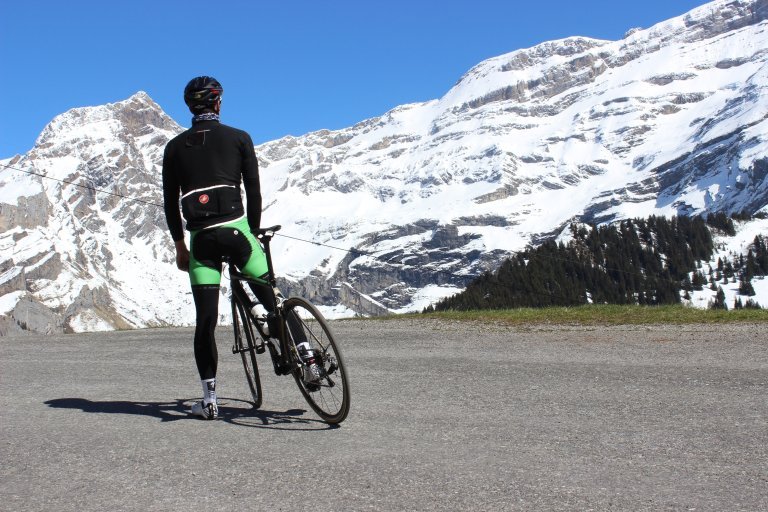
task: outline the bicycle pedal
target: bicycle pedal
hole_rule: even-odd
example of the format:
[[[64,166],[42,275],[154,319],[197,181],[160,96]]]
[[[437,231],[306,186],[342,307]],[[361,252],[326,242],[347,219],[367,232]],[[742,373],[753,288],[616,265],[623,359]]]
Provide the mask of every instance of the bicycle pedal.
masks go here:
[[[255,346],[255,351],[257,354],[261,354],[264,353],[266,349],[265,344],[264,342],[261,343]]]

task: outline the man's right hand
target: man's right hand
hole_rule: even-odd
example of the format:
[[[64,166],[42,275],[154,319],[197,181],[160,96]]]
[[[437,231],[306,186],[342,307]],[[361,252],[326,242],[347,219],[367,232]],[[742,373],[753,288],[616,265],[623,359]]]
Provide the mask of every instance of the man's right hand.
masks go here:
[[[188,273],[189,269],[189,262],[190,256],[189,251],[186,246],[185,242],[183,239],[175,242],[176,252],[176,264],[179,269]]]

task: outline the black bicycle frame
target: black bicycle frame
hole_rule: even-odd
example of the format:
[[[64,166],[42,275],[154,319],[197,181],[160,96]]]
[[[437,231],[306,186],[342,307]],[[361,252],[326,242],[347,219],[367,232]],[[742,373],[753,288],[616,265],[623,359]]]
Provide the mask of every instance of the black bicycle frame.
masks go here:
[[[291,372],[291,361],[288,355],[288,338],[286,330],[286,321],[282,306],[283,297],[276,285],[276,280],[273,269],[270,246],[271,239],[279,226],[271,228],[260,230],[258,237],[263,243],[268,269],[266,282],[272,289],[275,296],[276,308],[274,313],[277,318],[277,324],[279,331],[277,337],[280,343],[280,353],[278,354],[273,342],[266,336],[258,322],[256,322],[251,313],[249,307],[251,300],[242,285],[243,281],[263,286],[264,283],[243,274],[230,265],[229,270],[232,296],[232,300],[236,300],[242,307],[250,324],[256,327],[260,340],[253,339],[255,345],[253,349],[258,353],[265,352],[265,346],[269,349],[276,375],[284,375]],[[233,353],[237,353],[252,350],[246,347],[233,347]]]

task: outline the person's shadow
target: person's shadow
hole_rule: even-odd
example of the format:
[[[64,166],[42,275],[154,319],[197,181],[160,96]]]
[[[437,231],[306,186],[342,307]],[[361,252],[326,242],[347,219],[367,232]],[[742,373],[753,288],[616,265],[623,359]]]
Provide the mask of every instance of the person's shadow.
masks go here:
[[[157,418],[164,422],[183,420],[203,420],[189,413],[194,399],[179,399],[168,402],[103,401],[94,401],[83,398],[60,398],[46,401],[45,404],[52,408],[65,409],[78,409],[86,413],[119,414],[146,416]],[[329,425],[319,420],[302,417],[307,411],[303,409],[290,409],[286,411],[272,411],[252,408],[249,403],[241,400],[226,398],[219,398],[219,420],[238,425],[262,428],[284,429],[301,430],[316,430],[337,428],[337,425]]]

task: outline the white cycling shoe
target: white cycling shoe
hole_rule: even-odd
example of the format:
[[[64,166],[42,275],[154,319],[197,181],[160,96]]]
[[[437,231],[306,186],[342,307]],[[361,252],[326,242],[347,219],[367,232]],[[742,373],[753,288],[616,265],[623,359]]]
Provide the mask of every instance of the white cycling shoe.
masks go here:
[[[218,418],[218,408],[217,403],[213,402],[206,404],[201,400],[201,401],[194,403],[191,409],[191,414],[199,416],[207,420],[212,420]]]

